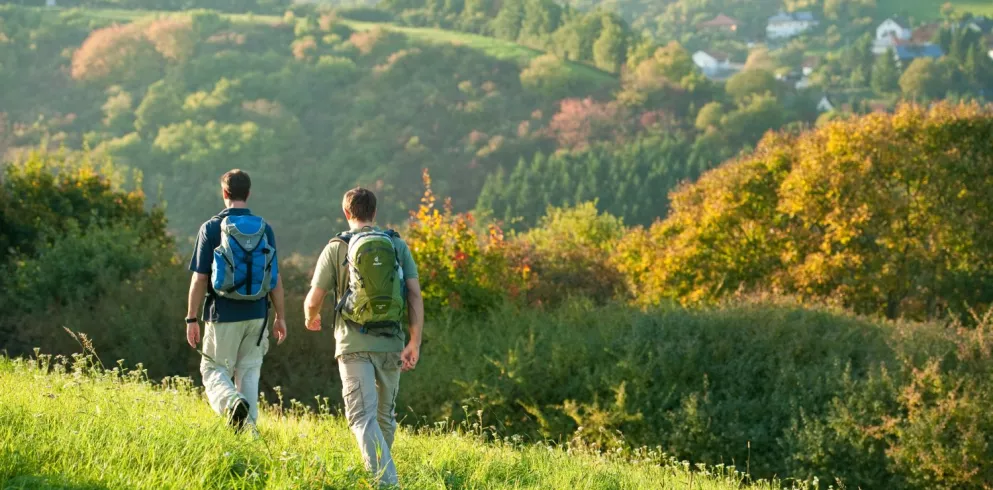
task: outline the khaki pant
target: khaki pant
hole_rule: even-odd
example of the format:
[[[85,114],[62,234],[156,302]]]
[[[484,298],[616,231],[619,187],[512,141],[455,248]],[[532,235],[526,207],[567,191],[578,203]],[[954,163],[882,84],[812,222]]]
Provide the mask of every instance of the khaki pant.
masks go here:
[[[361,352],[341,355],[338,359],[339,370],[343,386],[343,395],[348,423],[358,442],[365,466],[379,483],[394,485],[398,482],[397,471],[391,455],[391,450],[397,425],[394,411],[402,364],[399,352],[385,353]]]
[[[248,403],[250,420],[254,423],[258,417],[258,385],[263,358],[269,347],[268,332],[264,336],[261,345],[257,345],[264,323],[264,318],[239,322],[219,323],[206,323],[203,341],[203,356],[201,360],[200,368],[208,401],[215,412],[225,416],[240,398],[244,398]]]

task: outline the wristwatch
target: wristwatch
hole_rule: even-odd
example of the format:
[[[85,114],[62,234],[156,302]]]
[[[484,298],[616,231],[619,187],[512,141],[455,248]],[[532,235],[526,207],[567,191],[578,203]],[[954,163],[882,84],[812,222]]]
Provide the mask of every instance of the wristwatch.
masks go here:
[[[197,318],[193,317],[195,318],[186,318],[185,320],[188,325],[197,322]]]

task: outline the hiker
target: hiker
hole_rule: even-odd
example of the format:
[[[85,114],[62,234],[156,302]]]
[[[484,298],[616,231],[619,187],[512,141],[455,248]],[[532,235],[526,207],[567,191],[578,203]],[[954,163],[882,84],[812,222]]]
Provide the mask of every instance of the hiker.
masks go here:
[[[332,239],[320,255],[304,307],[306,327],[313,332],[321,329],[321,308],[326,294],[332,291],[335,303],[333,324],[336,342],[335,354],[343,387],[346,418],[358,442],[365,466],[380,484],[397,485],[398,478],[391,452],[396,426],[394,409],[401,371],[413,370],[418,363],[423,321],[423,306],[416,264],[407,245],[396,232],[375,227],[376,196],[368,189],[356,188],[345,193],[342,208],[350,229]],[[406,344],[402,327],[402,314],[405,303],[408,309],[409,340]]]
[[[272,329],[279,345],[286,337],[283,286],[279,276],[275,237],[272,229],[262,218],[251,214],[246,202],[250,194],[251,181],[248,174],[237,168],[224,174],[220,181],[225,209],[200,226],[189,268],[193,273],[188,297],[187,342],[195,349],[200,340],[200,328],[197,318],[199,304],[204,301],[202,313],[205,328],[200,368],[208,401],[215,412],[225,417],[238,432],[249,423],[253,428],[258,417],[258,385],[263,358],[269,348],[268,321],[270,300],[275,313]]]

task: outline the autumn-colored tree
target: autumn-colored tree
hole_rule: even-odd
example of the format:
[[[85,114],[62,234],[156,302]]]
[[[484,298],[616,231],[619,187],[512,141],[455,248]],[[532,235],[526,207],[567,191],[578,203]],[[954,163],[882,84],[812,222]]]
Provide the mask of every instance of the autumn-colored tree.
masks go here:
[[[100,83],[110,81],[117,83],[137,83],[155,80],[161,72],[164,60],[153,42],[149,40],[144,31],[139,26],[131,25],[115,25],[93,31],[73,55],[72,59],[71,74],[74,79]]]
[[[560,102],[560,111],[553,116],[548,128],[550,133],[562,147],[576,149],[586,148],[592,141],[613,139],[623,136],[626,116],[622,108],[614,102],[605,103],[597,102],[590,98],[584,99],[567,99]]]
[[[829,123],[824,127],[797,137],[768,136],[754,155],[707,173],[698,182],[673,193],[670,216],[644,233],[648,238],[620,245],[621,266],[631,279],[630,285],[641,302],[652,302],[667,297],[689,302],[712,300],[746,287],[771,289],[819,299],[835,299],[859,312],[918,318],[993,304],[993,233],[987,223],[993,208],[993,185],[987,176],[993,172],[993,157],[988,150],[988,134],[993,128],[993,115],[979,105],[922,107],[905,105],[893,115],[877,114]]]
[[[166,59],[173,62],[183,62],[191,57],[195,49],[197,39],[196,39],[191,18],[187,17],[168,17],[150,22],[145,28],[144,32],[149,41],[154,45],[156,50]]]

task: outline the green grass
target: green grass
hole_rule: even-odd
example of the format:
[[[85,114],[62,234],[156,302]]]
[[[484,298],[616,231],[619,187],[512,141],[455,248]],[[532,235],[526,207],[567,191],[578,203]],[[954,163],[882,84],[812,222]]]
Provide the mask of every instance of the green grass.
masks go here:
[[[526,65],[530,60],[543,54],[542,51],[527,47],[514,42],[473,34],[434,28],[404,27],[386,23],[378,23],[341,20],[355,30],[367,30],[378,27],[402,33],[420,42],[456,44],[480,51],[489,56],[502,60],[512,61],[522,66]],[[87,18],[103,22],[132,22],[148,17],[177,15],[173,12],[115,9],[102,9],[82,8],[76,10]],[[571,73],[575,76],[587,79],[598,84],[614,84],[617,80],[616,76],[586,64],[575,62],[568,62]],[[235,22],[250,23],[273,23],[282,21],[281,17],[248,14],[226,15]]]
[[[39,366],[49,361],[0,360],[0,489],[69,488],[73,489],[294,488],[369,488],[352,436],[343,420],[336,416],[281,412],[269,407],[261,416],[260,437],[234,434],[213,414],[188,379],[173,379],[154,386],[132,372],[124,374],[69,368],[57,363],[51,370]],[[479,436],[440,429],[416,432],[402,429],[398,434],[394,452],[403,488],[570,489],[779,489],[779,482],[742,483],[742,476],[726,468],[689,472],[686,466],[649,453],[639,462],[563,451],[540,444],[514,448],[508,443],[482,443]]]
[[[895,15],[909,15],[919,20],[933,20],[941,18],[941,6],[949,0],[877,0],[877,9],[882,16]],[[993,1],[987,0],[950,0],[957,11],[962,12],[970,12],[977,15],[993,15]]]

